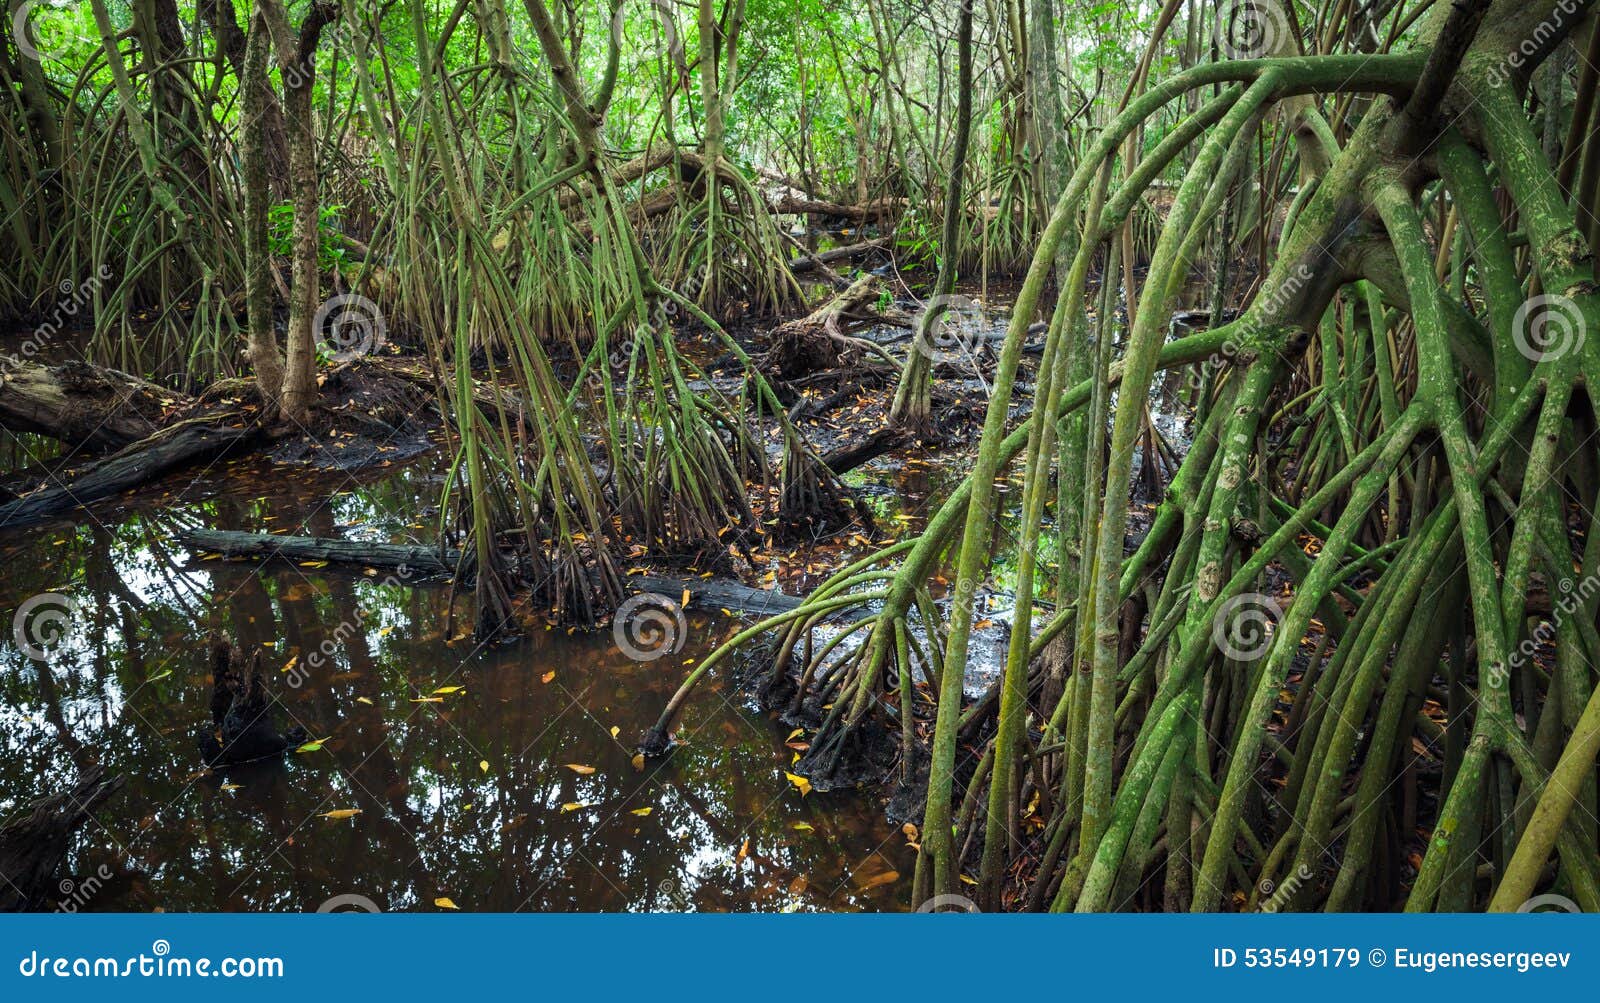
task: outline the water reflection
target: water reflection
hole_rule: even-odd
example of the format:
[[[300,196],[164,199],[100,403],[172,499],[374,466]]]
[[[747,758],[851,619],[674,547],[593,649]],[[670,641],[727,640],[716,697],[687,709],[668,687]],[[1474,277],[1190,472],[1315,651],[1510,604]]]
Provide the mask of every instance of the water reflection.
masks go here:
[[[33,595],[58,592],[76,605],[71,632],[41,661],[10,643],[0,646],[0,814],[71,783],[80,768],[99,761],[127,785],[81,834],[64,872],[78,877],[70,908],[87,910],[313,910],[337,896],[360,896],[382,909],[547,910],[737,910],[899,908],[908,893],[912,853],[871,796],[801,794],[784,780],[788,730],[753,710],[725,677],[702,689],[685,718],[682,747],[666,761],[635,767],[631,745],[681,678],[683,660],[699,658],[737,626],[731,618],[694,618],[681,656],[633,663],[601,632],[546,631],[491,651],[452,636],[445,589],[413,589],[321,566],[273,569],[198,558],[170,541],[189,526],[422,541],[439,474],[427,461],[358,486],[341,476],[283,475],[244,461],[225,478],[188,476],[67,523],[0,539],[0,611],[7,617]],[[245,652],[258,652],[279,700],[280,725],[300,724],[322,747],[278,762],[214,772],[204,769],[195,736],[209,717],[210,683],[205,638],[226,631]]]

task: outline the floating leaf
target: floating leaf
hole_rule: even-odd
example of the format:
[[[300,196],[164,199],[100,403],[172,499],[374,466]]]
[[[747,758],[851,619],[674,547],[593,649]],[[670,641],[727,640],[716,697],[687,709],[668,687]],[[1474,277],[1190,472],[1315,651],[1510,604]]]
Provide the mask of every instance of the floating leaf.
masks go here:
[[[643,771],[645,764],[645,757],[641,752],[632,757],[631,764],[636,771]]]
[[[465,687],[457,685],[453,685],[436,688],[433,692],[435,694],[453,694],[464,691]]]
[[[792,742],[804,734],[804,728],[796,728],[786,737],[785,742]]]
[[[812,789],[811,782],[805,777],[785,771],[785,775],[790,782],[801,792],[802,796],[809,794]]]
[[[311,561],[304,561],[299,563],[299,567],[312,568],[319,568],[326,567],[329,562],[325,560],[313,560]]]
[[[649,816],[653,811],[653,807],[647,806],[631,810],[630,814],[641,817]]]
[[[426,696],[428,697],[414,698],[409,702],[416,703],[443,703],[443,697],[437,696]]]
[[[321,751],[325,742],[330,739],[326,738],[309,741],[296,748],[296,753],[307,753]]]
[[[356,698],[356,702],[370,706],[374,706],[374,702],[369,698],[362,696]]]
[[[792,824],[792,827],[795,831],[803,833],[810,833],[815,831],[813,826],[806,822],[800,821]]]
[[[589,806],[584,802],[571,802],[563,803],[560,807],[561,814],[579,810]]]
[[[595,773],[597,769],[593,766],[573,763],[564,764],[567,768],[580,775],[590,775]]]
[[[479,765],[481,771],[486,773],[489,771],[490,765],[487,760],[480,760]]]
[[[363,809],[337,809],[322,814],[322,817],[334,820],[340,820],[352,818],[362,813]]]
[[[548,685],[555,677],[557,673],[553,670],[549,670],[541,676],[541,682]]]
[[[620,727],[616,726],[612,726],[610,729],[610,734],[613,739],[617,738],[620,732]]]
[[[439,908],[451,910],[459,910],[459,907],[448,897],[439,897],[434,900],[434,905]]]

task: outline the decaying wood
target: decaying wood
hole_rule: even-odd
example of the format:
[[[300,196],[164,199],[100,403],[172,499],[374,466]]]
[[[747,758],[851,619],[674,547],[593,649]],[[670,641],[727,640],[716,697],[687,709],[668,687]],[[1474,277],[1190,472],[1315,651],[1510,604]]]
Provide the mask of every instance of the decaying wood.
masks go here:
[[[165,412],[189,399],[131,374],[79,362],[53,366],[22,362],[0,368],[0,426],[14,432],[43,434],[77,448],[97,451],[121,448],[155,433]]]
[[[396,584],[420,584],[454,575],[461,564],[460,551],[414,545],[227,531],[193,530],[180,534],[179,541],[192,549],[232,557],[284,562],[326,561],[333,564],[393,571]],[[763,615],[786,611],[798,605],[799,599],[776,590],[761,590],[726,578],[683,578],[653,574],[627,575],[623,584],[634,593],[659,593],[679,601],[687,591],[689,608],[718,609]]]
[[[263,432],[253,425],[239,424],[227,425],[200,418],[165,428],[79,470],[51,476],[43,486],[0,506],[0,529],[15,529],[45,521],[96,501],[127,491],[172,471],[224,455],[259,438]]]

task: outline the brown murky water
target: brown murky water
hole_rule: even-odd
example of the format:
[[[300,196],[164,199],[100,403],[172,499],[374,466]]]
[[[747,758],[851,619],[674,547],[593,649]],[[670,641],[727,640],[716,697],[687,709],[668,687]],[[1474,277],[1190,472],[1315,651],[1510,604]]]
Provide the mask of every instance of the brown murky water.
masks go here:
[[[900,908],[907,895],[913,854],[871,795],[803,794],[785,779],[788,729],[757,711],[724,675],[699,691],[683,722],[680,747],[668,760],[634,768],[631,746],[682,677],[685,659],[700,658],[738,624],[732,617],[690,617],[684,650],[655,661],[633,661],[603,632],[546,631],[489,651],[447,636],[445,589],[413,589],[327,568],[258,566],[199,558],[171,542],[177,530],[197,526],[400,540],[426,540],[425,513],[439,496],[435,456],[368,482],[244,464],[229,477],[185,475],[79,521],[0,535],[0,606],[6,625],[33,596],[58,595],[33,613],[69,605],[69,630],[43,658],[30,657],[9,637],[0,646],[0,814],[71,783],[77,764],[99,761],[126,786],[82,833],[65,869],[75,884],[61,888],[69,908],[92,910],[315,910],[332,900],[342,908],[500,910],[836,910]],[[280,699],[280,723],[299,723],[324,745],[276,764],[218,773],[205,770],[195,740],[210,711],[205,637],[226,630],[246,651],[260,651]],[[305,656],[326,650],[328,662],[307,672]]]

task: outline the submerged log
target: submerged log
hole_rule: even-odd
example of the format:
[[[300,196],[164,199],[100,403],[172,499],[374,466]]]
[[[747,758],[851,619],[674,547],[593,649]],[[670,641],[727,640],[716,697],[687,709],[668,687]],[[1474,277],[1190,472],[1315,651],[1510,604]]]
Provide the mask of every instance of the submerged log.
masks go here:
[[[415,545],[213,530],[192,530],[180,534],[179,541],[192,549],[235,557],[298,563],[310,560],[359,567],[399,571],[400,584],[421,584],[430,579],[452,576],[461,564],[460,551]],[[802,600],[776,590],[758,589],[727,578],[698,579],[651,574],[627,575],[622,582],[632,593],[658,593],[679,601],[685,591],[689,594],[688,608],[720,609],[764,616],[796,608]]]
[[[44,909],[59,890],[56,875],[69,848],[72,834],[91,817],[92,812],[113,795],[122,785],[121,777],[106,778],[102,767],[94,766],[84,772],[72,789],[39,799],[0,826],[0,901],[0,913]]]
[[[197,420],[168,427],[129,445],[113,455],[74,472],[49,477],[45,486],[0,505],[0,528],[14,529],[46,521],[101,499],[119,494],[181,467],[217,458],[258,437],[262,432],[253,426],[217,424],[207,420]]]

